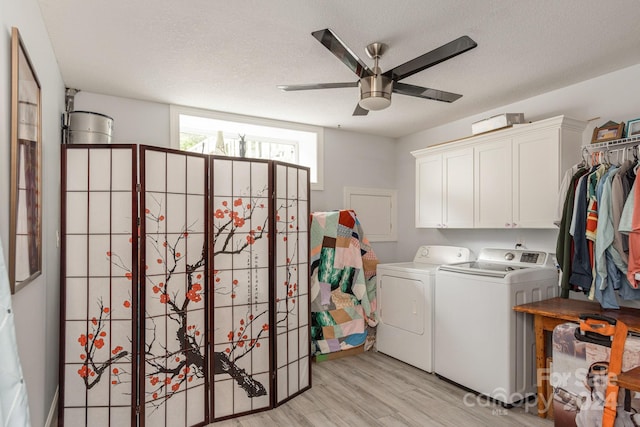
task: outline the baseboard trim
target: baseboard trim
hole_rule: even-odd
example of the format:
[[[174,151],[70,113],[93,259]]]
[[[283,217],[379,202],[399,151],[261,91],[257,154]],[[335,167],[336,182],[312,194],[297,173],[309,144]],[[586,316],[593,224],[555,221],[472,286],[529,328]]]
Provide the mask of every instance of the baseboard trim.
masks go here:
[[[48,416],[45,425],[45,427],[50,427],[57,426],[57,419],[56,414],[57,416],[58,397],[58,393],[59,389],[57,387],[51,404]]]

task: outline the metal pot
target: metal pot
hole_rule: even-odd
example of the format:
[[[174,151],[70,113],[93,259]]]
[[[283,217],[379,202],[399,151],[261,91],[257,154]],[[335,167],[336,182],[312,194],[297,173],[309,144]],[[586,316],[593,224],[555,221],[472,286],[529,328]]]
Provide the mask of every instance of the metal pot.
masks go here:
[[[68,113],[68,128],[67,126],[68,137],[67,142],[70,144],[79,144],[83,143],[96,144],[107,144],[111,143],[113,123],[113,118],[103,114],[93,112],[81,111],[72,111]]]

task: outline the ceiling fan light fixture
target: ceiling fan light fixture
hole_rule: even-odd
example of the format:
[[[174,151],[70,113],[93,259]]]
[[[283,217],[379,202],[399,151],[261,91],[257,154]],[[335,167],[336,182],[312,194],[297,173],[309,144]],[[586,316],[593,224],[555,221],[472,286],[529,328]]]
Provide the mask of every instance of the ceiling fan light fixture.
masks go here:
[[[391,93],[395,92],[404,95],[449,103],[458,100],[462,95],[425,87],[402,83],[399,81],[414,74],[452,58],[476,47],[477,43],[467,36],[463,36],[422,55],[382,73],[378,62],[389,46],[377,41],[366,46],[366,53],[374,62],[374,66],[370,69],[331,29],[327,28],[322,30],[312,32],[312,36],[316,39],[337,58],[359,77],[358,81],[347,83],[332,83],[310,84],[279,86],[282,90],[289,91],[320,89],[342,88],[358,86],[360,91],[360,96],[358,104],[353,112],[352,116],[366,116],[371,111],[386,109],[391,103]]]
[[[360,97],[359,106],[367,110],[372,111],[381,110],[387,108],[391,102],[391,95],[393,87],[393,81],[389,78],[378,73],[377,75],[367,76],[360,79]]]

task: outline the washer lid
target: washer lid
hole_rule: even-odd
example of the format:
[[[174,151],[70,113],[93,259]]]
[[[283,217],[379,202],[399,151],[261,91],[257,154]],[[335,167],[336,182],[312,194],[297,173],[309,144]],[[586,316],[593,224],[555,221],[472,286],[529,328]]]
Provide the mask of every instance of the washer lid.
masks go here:
[[[516,271],[532,268],[533,267],[513,265],[506,263],[495,263],[483,261],[473,261],[440,266],[440,270],[444,271],[459,272],[457,273],[504,278],[507,275]]]

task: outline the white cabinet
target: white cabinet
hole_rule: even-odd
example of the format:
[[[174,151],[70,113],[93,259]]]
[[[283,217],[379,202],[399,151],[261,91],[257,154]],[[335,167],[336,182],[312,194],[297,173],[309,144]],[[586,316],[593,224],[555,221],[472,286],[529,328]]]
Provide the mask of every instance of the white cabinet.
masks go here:
[[[580,150],[585,123],[562,116],[553,118],[473,137],[412,152],[416,159],[416,226],[436,228],[553,228],[556,213],[557,193],[564,171],[580,160]]]
[[[564,170],[570,166],[560,170],[560,146],[559,129],[545,129],[535,132],[528,132],[515,138],[512,145],[513,183],[513,223],[519,228],[549,228],[553,226],[557,210],[558,191]],[[578,157],[572,157],[573,163],[578,163]]]
[[[512,138],[502,138],[494,141],[483,142],[474,147],[474,162],[475,166],[474,187],[475,196],[474,205],[474,226],[478,228],[512,228],[514,223],[513,217],[512,152]]]
[[[473,148],[468,147],[456,150],[449,150],[431,155],[426,155],[417,159],[416,166],[416,227],[439,228],[461,228],[473,226]]]
[[[462,228],[473,227],[474,217],[473,212],[474,204],[474,200],[473,147],[462,148],[462,149],[448,151],[442,154],[443,172],[443,185],[442,189],[443,203],[442,228]]]
[[[418,158],[416,162],[416,227],[437,228],[441,228],[443,223],[443,179],[442,154],[432,154]]]

